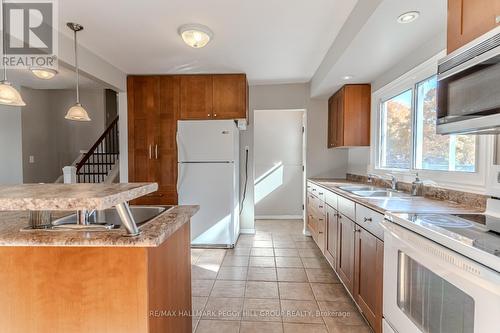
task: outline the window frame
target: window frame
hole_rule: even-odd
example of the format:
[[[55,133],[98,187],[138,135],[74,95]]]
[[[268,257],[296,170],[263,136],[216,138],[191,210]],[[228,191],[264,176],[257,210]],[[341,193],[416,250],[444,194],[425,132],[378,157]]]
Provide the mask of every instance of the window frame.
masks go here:
[[[433,181],[450,188],[473,191],[483,191],[486,184],[487,172],[487,152],[491,145],[488,136],[477,136],[476,140],[475,161],[476,165],[475,172],[434,170],[420,169],[416,168],[416,143],[417,138],[416,131],[417,112],[415,112],[417,104],[417,88],[418,84],[437,74],[437,63],[439,59],[445,56],[445,52],[440,53],[372,93],[372,138],[372,142],[370,158],[371,162],[368,169],[369,172],[380,175],[385,175],[389,173],[398,175],[404,181],[410,182],[414,180],[417,172],[422,179]],[[385,167],[381,167],[381,161],[382,145],[381,147],[382,111],[383,103],[398,95],[407,91],[412,90],[411,119],[411,128],[412,142],[410,154],[410,169],[404,169]]]

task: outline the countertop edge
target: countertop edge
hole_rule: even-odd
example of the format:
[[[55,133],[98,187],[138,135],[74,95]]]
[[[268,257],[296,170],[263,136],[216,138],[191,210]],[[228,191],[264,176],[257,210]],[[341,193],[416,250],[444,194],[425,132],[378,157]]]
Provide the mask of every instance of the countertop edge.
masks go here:
[[[354,185],[359,185],[365,183],[351,181],[346,179],[336,179],[334,178],[330,179],[308,178],[307,180],[314,184],[357,203],[385,215],[388,213],[417,213],[422,211],[417,209],[411,210],[391,210],[385,209],[368,200],[378,200],[376,199],[365,199],[353,195],[348,192],[342,190],[337,186]],[[438,200],[422,197],[410,197],[410,199],[417,200],[421,202],[427,202],[435,204],[442,204],[441,210],[439,209],[434,209],[431,213],[444,213],[449,212],[452,210],[458,210],[462,213],[470,212],[471,213],[477,213],[482,211],[460,205],[456,203],[449,201]],[[339,185],[326,186],[325,182],[338,184]],[[385,199],[377,199],[381,201]]]
[[[184,225],[190,222],[191,217],[199,211],[199,206],[175,206],[164,212],[145,224],[140,228],[141,234],[136,237],[130,237],[124,236],[125,232],[123,228],[113,231],[103,232],[59,231],[55,232],[49,231],[32,231],[24,232],[19,230],[23,227],[20,221],[15,222],[11,222],[11,226],[7,230],[0,228],[0,247],[98,247],[121,248],[151,248],[159,246]]]

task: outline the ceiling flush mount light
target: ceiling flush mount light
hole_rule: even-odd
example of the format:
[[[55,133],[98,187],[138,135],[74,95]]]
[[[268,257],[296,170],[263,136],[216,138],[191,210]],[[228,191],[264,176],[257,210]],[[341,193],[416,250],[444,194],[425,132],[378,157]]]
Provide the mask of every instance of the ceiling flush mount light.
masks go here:
[[[83,30],[83,26],[76,23],[69,22],[67,25],[74,33],[74,44],[75,60],[76,82],[76,102],[67,112],[65,118],[69,120],[82,121],[91,121],[91,120],[87,112],[80,103],[79,94],[79,73],[78,60],[77,37],[77,32]]]
[[[405,24],[410,23],[414,21],[420,16],[420,12],[416,11],[412,11],[401,14],[397,19],[397,22],[403,24]]]
[[[37,78],[45,80],[49,80],[56,76],[59,73],[55,70],[50,68],[36,67],[31,67],[30,70]]]
[[[7,68],[4,64],[3,71],[3,78],[0,82],[0,104],[4,105],[13,106],[24,106],[27,104],[23,100],[20,94],[10,83],[7,78]],[[2,50],[3,48],[2,61],[5,54],[5,38],[4,33],[2,28]],[[3,17],[3,0],[0,6],[1,7],[0,12],[1,12],[0,17]]]
[[[353,76],[351,75],[346,75],[342,77],[342,79],[347,81],[348,80],[354,79],[353,78]]]
[[[201,48],[207,45],[213,37],[213,32],[207,27],[202,25],[196,24],[187,24],[179,27],[178,32],[181,37],[186,44],[194,48]]]

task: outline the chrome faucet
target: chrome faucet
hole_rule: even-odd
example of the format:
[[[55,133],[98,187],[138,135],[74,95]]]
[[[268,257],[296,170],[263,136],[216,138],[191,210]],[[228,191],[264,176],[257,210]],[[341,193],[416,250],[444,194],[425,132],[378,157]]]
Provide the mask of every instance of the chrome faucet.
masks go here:
[[[379,179],[388,183],[393,191],[397,191],[397,186],[398,182],[396,177],[394,175],[390,174],[387,175],[391,177],[388,179],[383,177],[375,174],[369,174],[367,176],[368,178],[367,182],[370,183],[374,182],[373,181],[373,179]]]

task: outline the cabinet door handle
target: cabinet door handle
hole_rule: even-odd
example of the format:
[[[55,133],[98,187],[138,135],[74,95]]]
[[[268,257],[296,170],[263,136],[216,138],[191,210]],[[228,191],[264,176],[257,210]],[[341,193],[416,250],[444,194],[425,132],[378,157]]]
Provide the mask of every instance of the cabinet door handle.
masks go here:
[[[214,117],[217,117],[217,115],[218,114],[214,113]]]
[[[365,217],[364,220],[364,222],[372,222],[373,221],[372,218]]]
[[[337,214],[337,217],[340,219],[342,219],[342,215],[341,214]]]
[[[318,195],[323,195],[325,193],[319,192]]]
[[[354,233],[360,232],[362,230],[355,228],[353,230]]]
[[[150,144],[148,148],[149,154],[149,159],[152,159],[152,145]]]
[[[500,24],[500,15],[496,15],[496,19],[495,20],[496,24]]]
[[[155,144],[155,159],[158,159],[158,146],[159,145]]]
[[[320,209],[324,208],[324,206],[320,205],[319,206]]]
[[[210,113],[206,115],[209,117],[212,115]]]

